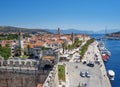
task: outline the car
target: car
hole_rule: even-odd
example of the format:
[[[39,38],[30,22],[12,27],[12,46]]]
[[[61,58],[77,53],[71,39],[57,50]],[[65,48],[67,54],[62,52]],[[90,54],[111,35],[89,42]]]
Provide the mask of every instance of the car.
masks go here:
[[[80,75],[81,77],[85,77],[85,72],[80,72]]]
[[[88,63],[87,66],[94,67],[94,64],[92,64]]]
[[[95,62],[91,61],[87,64],[87,66],[94,67],[94,63]]]
[[[77,63],[78,63],[81,61],[79,60],[74,61]]]
[[[87,63],[86,59],[84,62],[83,60],[83,64],[86,64]]]
[[[89,72],[85,72],[85,76],[89,78],[91,76]]]
[[[93,55],[96,57],[98,57],[98,55],[96,54]]]

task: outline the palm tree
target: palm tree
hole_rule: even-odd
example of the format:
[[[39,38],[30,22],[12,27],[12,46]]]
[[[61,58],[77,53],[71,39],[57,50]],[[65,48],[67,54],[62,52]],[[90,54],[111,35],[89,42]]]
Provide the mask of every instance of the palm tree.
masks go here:
[[[24,54],[23,51],[25,50],[21,49],[21,47],[19,45],[16,51],[16,53],[19,57],[20,56]]]
[[[72,50],[71,49],[71,45],[68,45],[68,51]]]
[[[67,47],[65,43],[65,42],[62,43],[63,53],[64,53],[66,47]]]

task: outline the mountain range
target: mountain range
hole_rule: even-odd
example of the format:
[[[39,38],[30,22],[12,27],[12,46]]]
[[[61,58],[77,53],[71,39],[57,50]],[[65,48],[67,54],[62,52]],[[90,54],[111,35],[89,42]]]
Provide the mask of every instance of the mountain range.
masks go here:
[[[63,29],[65,30],[60,30],[62,34],[71,34],[72,33],[79,34],[83,33],[81,34],[104,34],[116,32],[120,31],[120,29],[111,29],[107,30],[103,29],[94,31],[90,30],[92,31],[88,30],[86,30],[82,29],[84,30],[76,29]],[[58,32],[58,30],[56,29],[48,29],[46,30],[55,34],[59,33]]]
[[[60,30],[60,33],[63,34],[69,34],[73,33],[78,34],[92,34],[93,32],[94,31],[89,31],[85,30],[87,31],[76,29],[63,29],[65,30]],[[58,32],[58,30],[56,29],[48,29],[46,30],[55,34],[59,33]]]
[[[52,33],[50,32],[49,32],[43,29],[35,29],[23,28],[10,26],[0,26],[0,32],[6,33],[11,32],[19,32],[19,31],[31,33],[36,33],[40,32],[45,33]]]
[[[41,32],[48,33],[52,33],[57,34],[58,32],[58,30],[56,29],[42,29],[30,28],[32,29],[28,28],[24,28],[9,26],[0,26],[0,32],[5,32],[3,33],[12,32],[18,32],[19,30],[23,32],[36,33]],[[104,34],[116,32],[120,31],[120,29],[109,29],[107,30],[103,29],[96,31],[98,30],[94,31],[87,30],[81,29],[82,30],[78,29],[62,29],[59,31],[63,34],[69,34],[73,33],[78,34]]]
[[[120,29],[106,29],[108,30],[103,29],[99,31],[94,32],[100,34],[107,34],[111,33],[118,32],[120,31]]]

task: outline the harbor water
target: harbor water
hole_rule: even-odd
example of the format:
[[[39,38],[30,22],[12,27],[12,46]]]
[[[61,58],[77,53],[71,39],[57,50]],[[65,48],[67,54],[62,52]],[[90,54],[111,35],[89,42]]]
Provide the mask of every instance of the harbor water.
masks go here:
[[[108,61],[103,63],[105,63],[106,70],[112,69],[115,73],[115,79],[112,81],[111,82],[112,87],[120,87],[120,40],[103,40],[104,43],[106,48],[111,52],[111,55]],[[93,37],[99,37],[102,35],[90,35]]]
[[[111,81],[111,83],[112,87],[120,87],[120,40],[105,40],[105,45],[107,49],[111,52],[111,56],[107,62],[105,62],[105,65],[107,70],[111,69],[114,70],[115,74],[115,80]]]

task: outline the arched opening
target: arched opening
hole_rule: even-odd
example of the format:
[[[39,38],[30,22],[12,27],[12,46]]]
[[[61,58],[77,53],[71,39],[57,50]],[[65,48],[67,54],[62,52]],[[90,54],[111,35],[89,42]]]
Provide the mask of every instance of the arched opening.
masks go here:
[[[11,66],[13,66],[13,61],[10,61],[9,64]]]
[[[15,61],[15,62],[14,66],[17,67],[19,66],[19,61]]]
[[[26,67],[31,67],[31,62],[29,61],[26,62]]]
[[[22,67],[25,66],[25,62],[23,61],[21,61],[21,65]]]

